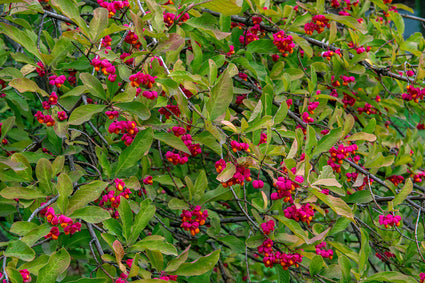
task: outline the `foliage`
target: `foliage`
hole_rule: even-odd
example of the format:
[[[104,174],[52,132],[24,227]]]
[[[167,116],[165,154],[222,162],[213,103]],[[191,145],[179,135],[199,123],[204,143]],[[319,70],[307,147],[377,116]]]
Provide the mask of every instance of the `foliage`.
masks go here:
[[[423,282],[425,265],[424,216],[422,211],[424,166],[424,57],[425,41],[420,33],[404,38],[404,11],[411,9],[390,0],[269,1],[255,0],[159,1],[49,0],[1,1],[0,34],[1,131],[0,184],[0,239],[1,279],[5,282],[207,282]]]

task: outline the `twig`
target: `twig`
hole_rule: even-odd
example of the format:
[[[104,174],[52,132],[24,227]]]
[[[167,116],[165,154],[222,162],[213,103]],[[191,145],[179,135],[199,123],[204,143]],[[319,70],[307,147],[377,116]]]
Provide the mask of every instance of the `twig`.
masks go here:
[[[257,230],[262,231],[256,222],[252,220],[248,214],[244,209],[237,196],[232,186],[229,186],[230,189],[238,205],[242,212],[245,216],[253,225]]]
[[[59,195],[58,195],[54,197],[41,206],[34,210],[34,211],[30,216],[27,221],[27,222],[31,222],[32,220],[39,212],[53,203],[59,198]]]
[[[4,275],[6,283],[10,282],[9,281],[7,273],[5,269],[6,267],[7,257],[5,256],[4,255],[2,267],[4,272]]]
[[[47,15],[48,14],[43,14],[39,28],[37,40],[37,48],[40,53],[40,44],[41,34],[44,23],[45,18]]]
[[[421,214],[422,209],[419,209],[418,212],[417,221],[416,219],[415,229],[414,233],[415,239],[417,250],[419,254],[422,259],[423,262],[425,262],[425,260],[421,252],[418,240],[418,235],[417,230],[418,232],[418,226]]]
[[[114,281],[115,280],[114,277],[113,277],[104,269],[102,265],[98,260],[93,249],[92,244],[95,240],[96,239],[92,239],[89,243],[89,247],[91,252],[92,253],[95,260],[97,264],[97,268],[101,268],[102,271],[110,278]]]
[[[247,282],[250,283],[251,283],[250,276],[249,268],[248,257],[248,248],[245,244],[245,258],[247,277]],[[251,234],[251,230],[250,229],[249,234],[247,240],[250,238]]]
[[[97,250],[101,258],[104,254],[103,250],[93,228],[92,224],[86,222],[86,225],[91,236],[92,240],[94,240],[96,247]]]

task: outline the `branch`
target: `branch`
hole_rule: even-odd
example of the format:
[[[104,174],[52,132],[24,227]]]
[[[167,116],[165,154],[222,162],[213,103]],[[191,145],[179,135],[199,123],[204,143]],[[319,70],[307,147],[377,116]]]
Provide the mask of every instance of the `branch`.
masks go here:
[[[39,212],[53,203],[59,198],[59,195],[56,196],[48,201],[43,205],[34,210],[34,211],[30,216],[27,221],[27,222],[31,222],[32,220]]]
[[[408,78],[389,71],[385,68],[374,67],[366,61],[363,60],[358,62],[366,68],[373,71],[378,75],[387,76],[404,81],[410,82]],[[297,34],[290,31],[289,33],[297,35],[303,38],[311,44],[319,47],[326,50],[330,50],[334,51],[339,48],[332,45],[329,45],[325,43],[307,36],[303,34]],[[251,20],[240,16],[231,16],[231,21],[242,23],[248,26],[252,26],[254,25]],[[263,24],[265,23],[260,23],[260,27],[264,30],[275,33],[279,31],[280,29]],[[220,13],[212,11],[208,9],[201,9],[204,11],[216,17],[220,17]],[[349,57],[352,58],[355,56],[347,51]]]

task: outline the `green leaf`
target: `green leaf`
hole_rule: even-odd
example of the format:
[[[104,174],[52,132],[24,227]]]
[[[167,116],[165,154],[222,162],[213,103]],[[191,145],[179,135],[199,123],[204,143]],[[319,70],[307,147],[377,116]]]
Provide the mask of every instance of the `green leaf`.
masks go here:
[[[216,85],[212,88],[210,97],[207,103],[206,108],[208,112],[208,116],[210,121],[214,121],[220,116],[225,113],[233,99],[233,83],[232,79],[233,75],[237,73],[237,67],[232,63],[220,77]]]
[[[53,169],[51,164],[50,161],[45,158],[41,158],[38,162],[36,168],[36,175],[39,182],[39,187],[41,191],[46,193],[50,193],[53,191],[52,186]]]
[[[28,188],[20,187],[7,187],[0,191],[0,195],[5,198],[8,199],[27,199],[29,200],[39,198],[44,198],[47,196],[41,192],[37,190]]]
[[[232,163],[228,162],[226,165],[226,168],[215,178],[220,182],[226,182],[232,178],[236,172],[236,166]]]
[[[48,234],[51,228],[51,226],[49,223],[45,223],[40,225],[39,225],[28,233],[23,237],[21,238],[22,242],[26,243],[28,246],[32,246],[34,244],[41,238]]]
[[[306,156],[310,156],[312,148],[317,145],[316,134],[315,130],[309,124],[307,127],[307,135],[305,148],[305,152]]]
[[[73,186],[71,178],[70,178],[67,174],[63,173],[59,175],[57,182],[57,188],[59,195],[57,202],[59,209],[63,212],[61,213],[66,213],[66,209],[68,205],[68,197],[72,195],[73,190]]]
[[[84,85],[92,95],[103,100],[107,100],[107,97],[104,89],[102,85],[98,79],[92,75],[88,73],[81,73],[80,76],[79,76]],[[100,9],[104,9],[100,8],[95,10],[95,11]]]
[[[201,5],[203,7],[222,14],[226,16],[230,16],[239,14],[241,12],[242,6],[237,5],[242,2],[235,0],[214,0],[209,2],[208,2]]]
[[[393,201],[393,205],[394,207],[402,203],[412,191],[413,188],[413,184],[410,178],[405,182],[405,184],[403,187],[395,197]]]
[[[288,107],[286,103],[287,102],[282,102],[280,105],[273,118],[273,123],[276,127],[277,126],[282,122],[283,122],[287,115],[288,111]]]
[[[104,278],[80,278],[80,279],[73,281],[69,281],[66,283],[107,283],[108,281],[108,279]]]
[[[329,195],[326,195],[322,193],[316,189],[313,188],[309,191],[312,192],[315,196],[326,204],[339,215],[343,216],[353,221],[354,223],[354,215],[350,207],[340,198]]]
[[[143,120],[147,120],[151,117],[151,113],[148,107],[144,104],[140,102],[136,101],[131,101],[133,102],[129,102],[117,103],[114,105],[122,110],[130,113],[137,116],[139,119]]]
[[[217,238],[219,241],[223,243],[230,248],[231,248],[232,251],[238,254],[241,254],[245,252],[245,243],[242,239],[232,235],[228,235],[221,237]]]
[[[153,252],[159,252],[166,255],[177,255],[177,251],[175,247],[171,244],[167,242],[166,241],[162,236],[154,235],[150,236],[148,236],[143,239],[130,247],[131,252],[132,251],[140,251],[149,250]]]
[[[369,142],[373,142],[376,141],[376,137],[375,135],[363,132],[359,132],[352,135],[345,139],[345,141],[351,141],[364,140]]]
[[[284,270],[281,265],[276,265],[275,269],[276,267],[278,277],[278,281],[276,282],[283,283],[289,283],[290,281],[290,277],[289,270]]]
[[[169,283],[169,281],[168,280],[154,279],[139,279],[141,280],[130,281],[133,283]]]
[[[170,210],[188,209],[189,209],[189,205],[183,200],[176,198],[172,198],[168,203],[168,208],[172,209]]]
[[[257,40],[253,41],[247,45],[247,51],[252,53],[269,54],[274,54],[279,53],[279,52],[278,48],[274,45],[272,40],[268,39],[259,39],[261,40]]]
[[[317,146],[313,151],[313,158],[317,157],[320,153],[326,152],[339,141],[341,137],[342,130],[341,128],[337,128],[332,130],[326,135],[319,140]]]
[[[140,234],[143,230],[148,224],[155,214],[156,208],[155,206],[151,204],[151,200],[147,199],[143,201],[142,201],[140,205],[140,209],[138,213],[136,215],[134,219],[134,222],[131,228],[131,230],[130,237],[128,241],[130,244],[135,242],[140,235]]]
[[[194,261],[189,263],[184,263],[175,271],[170,273],[181,276],[192,276],[201,275],[207,272],[212,269],[217,263],[219,259],[220,254],[220,250],[217,250],[203,257],[201,257]]]
[[[162,270],[164,265],[164,258],[162,254],[162,253],[148,250],[147,249],[146,254],[148,257],[149,261],[155,269],[160,270]]]
[[[71,259],[69,254],[64,247],[58,251],[53,253],[50,257],[47,265],[40,269],[37,279],[36,283],[55,283],[57,278],[66,271],[70,263]]]
[[[189,245],[179,256],[169,261],[167,266],[165,270],[166,273],[172,272],[176,270],[187,260],[189,252],[191,246]]]
[[[304,241],[304,242],[308,240],[308,237],[307,232],[302,229],[299,223],[292,219],[289,219],[284,216],[280,215],[274,215],[273,217],[277,219],[278,221],[282,223],[297,236]]]
[[[285,69],[285,74],[288,74],[291,80],[297,80],[303,78],[305,74],[302,70],[295,68],[289,68]]]
[[[220,156],[221,156],[222,152],[222,146],[218,143],[216,138],[209,132],[208,131],[204,131],[198,135],[194,136],[193,139],[194,141],[206,146],[211,149]]]
[[[405,25],[404,20],[400,14],[393,11],[389,11],[389,14],[391,19],[394,23],[398,33],[399,37],[402,38],[405,30]]]
[[[353,249],[341,243],[337,242],[329,242],[329,244],[338,250],[343,254],[349,258],[357,264],[359,263],[359,254],[353,251]]]
[[[362,228],[360,228],[361,234],[361,247],[359,261],[359,273],[362,275],[366,272],[368,263],[368,259],[370,251],[370,247],[369,238],[368,232]]]
[[[193,187],[193,191],[191,192],[192,196],[195,201],[199,201],[199,200],[204,194],[204,193],[208,186],[208,180],[206,174],[204,170],[200,170],[199,172],[198,170],[198,176]]]
[[[120,154],[119,158],[118,163],[115,169],[115,175],[118,176],[125,173],[124,171],[129,168],[135,166],[140,159],[144,156],[146,152],[148,152],[151,146],[153,139],[153,132],[152,128],[148,128],[143,130],[138,133],[133,141],[130,146],[129,146]]]
[[[311,46],[306,39],[303,38],[297,35],[293,34],[290,35],[292,36],[294,41],[303,49],[306,55],[310,58],[313,56],[313,50]]]
[[[8,276],[11,283],[23,283],[23,279],[22,276],[19,271],[15,269],[7,266],[5,270]]]
[[[70,116],[68,121],[70,125],[80,125],[90,120],[94,114],[100,113],[104,110],[106,106],[105,105],[95,104],[87,104],[89,105],[84,105],[80,106],[73,111]]]
[[[416,283],[417,281],[412,277],[401,273],[396,271],[386,271],[382,272],[376,273],[375,274],[367,276],[367,278],[361,282],[377,282],[375,281],[381,282],[402,283]]]
[[[13,126],[15,122],[15,117],[13,116],[10,117],[2,121],[1,132],[0,141],[4,141],[3,140],[6,136],[9,131]]]
[[[81,219],[89,223],[100,223],[112,217],[110,215],[105,209],[95,206],[88,206],[76,210],[69,216],[72,218],[76,218]]]
[[[15,257],[24,261],[31,261],[35,258],[35,254],[34,250],[29,247],[26,243],[20,240],[15,240],[17,241],[12,241],[8,244],[7,248],[4,252],[4,256],[9,257]]]
[[[350,261],[347,257],[342,254],[341,254],[339,255],[338,256],[338,262],[341,268],[341,270],[344,280],[344,282],[350,282],[351,277],[350,272],[351,274],[351,265]]]
[[[180,151],[190,154],[190,152],[188,148],[181,139],[172,134],[165,132],[155,132],[154,134],[154,138],[160,141],[165,143],[170,146]]]
[[[87,26],[87,25],[80,15],[79,7],[75,1],[71,0],[52,0],[50,3],[55,9],[59,11],[66,16],[70,18],[73,22],[77,24],[81,31],[88,37],[89,37],[89,32]]]
[[[319,273],[322,268],[323,268],[324,264],[324,262],[322,256],[318,255],[315,255],[311,261],[309,268],[310,274],[313,276]]]
[[[101,194],[105,189],[109,183],[97,180],[89,183],[80,187],[69,200],[69,203],[67,209],[67,213],[70,214],[76,210],[80,208],[84,207],[89,203],[99,198]]]
[[[122,223],[123,233],[124,238],[127,240],[129,239],[131,230],[133,223],[133,214],[127,199],[123,198],[120,199],[120,204],[118,208],[119,216]]]
[[[18,28],[4,23],[0,23],[0,33],[2,33],[6,35],[19,44],[27,51],[31,53],[41,60],[43,59],[40,53],[37,48],[37,45],[34,39],[30,35],[32,34],[27,30],[24,32]],[[30,80],[26,78],[22,78],[22,80],[27,82],[32,80]],[[10,84],[11,82],[10,81],[9,85],[9,86],[18,85],[15,83],[12,85]],[[36,35],[33,32],[32,35]],[[34,82],[32,84],[36,85]]]
[[[39,93],[43,96],[49,96],[46,92],[39,87],[35,82],[27,78],[18,78],[11,81],[10,81],[8,85],[14,88],[20,92],[20,93],[29,92],[35,92]]]
[[[34,223],[25,221],[18,221],[13,223],[10,229],[10,232],[18,235],[23,236],[35,228],[39,226],[38,225]]]
[[[37,256],[34,260],[25,263],[20,266],[20,270],[27,269],[28,269],[29,272],[33,274],[38,275],[39,270],[48,263],[49,257],[49,256],[44,254],[39,256]]]
[[[346,25],[346,26],[354,29],[359,31],[364,34],[365,34],[368,32],[365,26],[365,25],[359,23],[354,17],[350,16],[341,16],[333,14],[326,14],[326,18],[330,19],[328,20],[333,20],[339,23]]]
[[[65,97],[79,96],[88,92],[88,89],[83,85],[79,86],[77,86],[60,97],[60,99],[67,98]]]
[[[89,29],[91,37],[91,42],[95,42],[101,38],[100,36],[105,29],[107,28],[108,24],[108,10],[104,8],[98,8],[93,11],[93,18],[90,23]]]
[[[362,191],[357,191],[352,194],[345,197],[344,200],[348,203],[352,204],[361,203],[369,203],[374,200],[373,199],[369,191],[370,190],[360,190]]]

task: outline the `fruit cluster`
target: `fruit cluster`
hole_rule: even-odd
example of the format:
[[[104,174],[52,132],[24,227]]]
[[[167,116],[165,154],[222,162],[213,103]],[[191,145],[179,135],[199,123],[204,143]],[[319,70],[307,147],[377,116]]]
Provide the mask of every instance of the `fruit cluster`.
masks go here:
[[[46,124],[46,126],[50,127],[55,125],[55,121],[52,117],[51,115],[44,115],[41,111],[37,111],[35,115],[34,116],[40,124]]]
[[[57,216],[53,208],[52,207],[48,207],[41,210],[40,213],[41,216],[45,216],[48,222],[53,226],[48,234],[44,236],[46,239],[51,238],[57,240],[60,233],[58,225],[63,228],[63,231],[65,235],[71,234],[72,235],[77,232],[81,231],[81,223],[75,222],[70,218],[64,215]],[[40,204],[43,205],[44,203]]]
[[[302,115],[302,120],[303,118],[304,123],[306,123],[306,124],[314,122],[314,119],[310,117],[308,112],[304,112]]]
[[[400,175],[393,175],[388,178],[387,179],[392,182],[395,186],[397,186],[402,183],[403,183],[404,179],[404,177]]]
[[[44,64],[40,61],[36,63],[37,67],[36,66],[36,71],[39,76],[40,77],[44,77],[46,74],[46,72]]]
[[[347,146],[343,146],[345,145],[341,144],[337,147],[333,146],[329,151],[331,157],[328,161],[327,164],[331,166],[333,170],[340,174],[341,170],[341,163],[342,165],[344,159],[349,158],[350,154],[355,154],[358,149],[358,145],[354,144]]]
[[[129,146],[132,142],[137,134],[139,130],[136,125],[137,124],[133,121],[120,121],[114,120],[110,125],[108,129],[108,132],[112,134],[113,133],[118,134],[120,133],[124,135],[121,138],[122,141],[124,141],[125,145]]]
[[[244,151],[242,150],[249,152],[250,152],[249,147],[250,146],[246,143],[240,143],[236,141],[232,140],[230,143],[230,144],[232,148],[233,152]]]
[[[312,17],[312,22],[309,22],[304,25],[304,30],[307,35],[311,35],[315,32],[313,31],[317,31],[318,34],[322,33],[324,31],[325,27],[330,28],[329,20],[323,15],[316,15]]]
[[[175,116],[179,117],[181,113],[178,107],[179,106],[173,105],[167,105],[164,107],[162,107],[157,111],[161,114],[165,116],[166,120],[170,118],[170,116],[174,114]],[[165,122],[164,120],[163,122]]]
[[[275,222],[272,220],[270,220],[266,222],[261,224],[261,228],[264,234],[268,235],[273,231],[275,230]]]
[[[118,211],[116,210],[119,206],[121,197],[128,199],[132,193],[130,189],[126,188],[125,182],[121,179],[114,179],[114,185],[111,189],[108,185],[102,193],[101,197],[95,201],[101,207],[107,210],[112,212],[112,217],[118,218]]]
[[[410,85],[409,85],[406,87],[407,93],[403,93],[401,97],[403,98],[401,99],[408,101],[412,101],[412,100],[417,103],[420,101],[418,100],[422,100],[425,94],[425,88],[420,89],[419,87],[415,88],[414,86]]]
[[[49,77],[49,84],[57,87],[58,88],[59,88],[64,84],[66,80],[66,76],[65,75],[55,76],[57,75],[53,75]]]
[[[274,200],[283,199],[284,203],[285,202],[293,203],[292,196],[292,192],[296,191],[294,190],[299,187],[298,183],[300,183],[304,182],[304,178],[301,176],[296,176],[294,181],[293,181],[288,178],[282,177],[278,177],[277,181],[273,184],[277,189],[277,192],[275,192],[271,193],[271,199]]]
[[[183,210],[180,216],[182,220],[181,228],[182,228],[186,231],[190,231],[191,235],[194,236],[198,233],[200,232],[200,231],[199,227],[205,224],[205,222],[208,216],[208,212],[207,210],[201,211],[201,206],[197,205],[193,210]]]
[[[296,222],[301,221],[308,224],[309,225],[314,216],[315,212],[313,207],[311,207],[310,202],[306,204],[301,206],[302,207],[297,208],[297,205],[293,205],[288,207],[284,210],[284,214],[286,218],[290,219],[294,219]]]
[[[141,42],[140,44],[139,38],[135,32],[131,31],[130,30],[124,39],[124,43],[125,42],[129,44],[136,49],[139,49],[141,46]],[[122,59],[123,59],[131,55],[132,54],[127,53],[123,53],[120,57]],[[130,59],[129,58],[126,62],[127,64],[131,64],[134,62],[134,58]],[[124,57],[121,57],[122,56]]]
[[[342,56],[341,49],[336,49],[335,51],[329,50],[330,51],[326,51],[321,54],[323,58],[326,58],[329,62],[331,59],[335,54],[340,56],[341,58]]]
[[[331,249],[326,250],[325,248],[326,246],[326,242],[323,242],[315,246],[316,250],[316,254],[317,254],[323,257],[323,258],[327,258],[332,259],[333,257],[333,250]]]
[[[261,180],[256,180],[252,181],[252,184],[255,189],[260,189],[264,187],[264,182]]]
[[[356,110],[360,113],[358,114],[366,113],[368,115],[372,114],[376,114],[377,112],[377,111],[371,104],[367,103],[366,102],[364,107],[360,107]]]
[[[391,258],[395,258],[395,254],[394,254],[389,251],[386,251],[382,254],[378,252],[375,254],[377,258],[379,258],[381,261],[386,262]]]
[[[292,266],[298,267],[302,260],[303,255],[296,253],[285,253],[277,251],[273,251],[273,241],[270,239],[266,239],[257,249],[260,254],[264,255],[263,262],[266,267],[272,268],[276,264],[280,264],[283,268],[285,270]]]
[[[384,228],[388,228],[390,226],[400,226],[401,216],[397,215],[389,214],[385,215],[379,215],[379,225],[382,225],[386,227]]]
[[[108,17],[110,17],[114,16],[117,12],[117,10],[121,10],[124,8],[129,7],[129,3],[127,0],[119,1],[114,1],[110,2],[102,0],[97,0],[97,3],[102,7],[107,9],[109,13],[108,12]]]
[[[50,109],[52,105],[56,105],[58,102],[58,97],[56,93],[57,92],[52,92],[52,93],[47,101],[43,101],[42,104],[43,109],[48,110]]]
[[[236,168],[236,172],[234,174],[230,179],[225,182],[221,183],[224,188],[237,184],[239,184],[243,185],[245,180],[246,181],[250,182],[252,180],[250,176],[251,174],[250,170],[247,168],[241,165],[237,164],[235,164]],[[226,167],[227,166],[225,161],[223,160],[225,159],[219,159],[215,164],[215,166],[217,173],[221,173]]]
[[[295,45],[293,41],[293,37],[289,35],[286,35],[284,31],[281,30],[273,35],[273,43],[278,49],[282,55],[283,57],[287,57],[288,55],[293,53],[293,48],[294,50]]]
[[[182,164],[180,165],[182,165],[188,162],[188,155],[181,152],[176,153],[169,151],[165,154],[166,159],[171,163],[174,165]]]
[[[114,65],[106,59],[100,60],[102,59],[97,58],[93,58],[90,64],[93,66],[94,66],[95,71],[99,71],[101,70],[104,75],[107,76],[108,76],[108,80],[111,82],[115,82],[115,81],[117,77],[116,73],[116,69]]]

